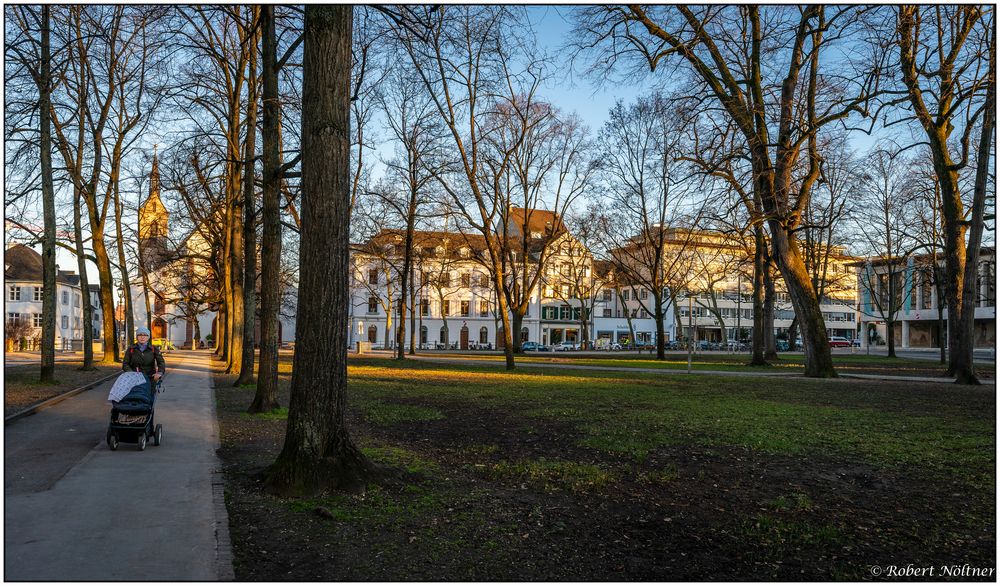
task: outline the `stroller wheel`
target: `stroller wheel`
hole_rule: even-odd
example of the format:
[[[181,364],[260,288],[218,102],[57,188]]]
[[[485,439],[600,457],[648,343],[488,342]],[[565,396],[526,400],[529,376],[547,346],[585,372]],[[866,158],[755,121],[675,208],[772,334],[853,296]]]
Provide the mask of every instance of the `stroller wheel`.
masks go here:
[[[144,431],[139,433],[138,440],[138,447],[137,445],[139,451],[143,451],[146,447],[147,437]]]
[[[158,424],[155,427],[153,438],[153,446],[160,446],[162,437],[162,425]]]
[[[107,444],[112,451],[117,450],[119,443],[118,439],[117,434],[113,433],[114,432],[109,432],[107,436]]]

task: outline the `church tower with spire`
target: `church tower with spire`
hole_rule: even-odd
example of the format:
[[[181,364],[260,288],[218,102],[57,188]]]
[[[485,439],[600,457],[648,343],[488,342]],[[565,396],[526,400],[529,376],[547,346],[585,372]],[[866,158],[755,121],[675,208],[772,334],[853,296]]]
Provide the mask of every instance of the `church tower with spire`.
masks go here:
[[[169,215],[160,197],[160,179],[158,165],[158,157],[154,146],[149,194],[147,198],[139,208],[139,243],[140,257],[147,271],[155,269],[167,260],[168,244],[167,240]]]

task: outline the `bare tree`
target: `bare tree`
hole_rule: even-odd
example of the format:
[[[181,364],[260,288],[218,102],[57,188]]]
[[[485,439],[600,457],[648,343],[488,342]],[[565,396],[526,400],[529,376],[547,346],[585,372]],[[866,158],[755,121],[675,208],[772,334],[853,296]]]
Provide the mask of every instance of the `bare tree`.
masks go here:
[[[504,284],[508,278],[511,244],[517,241],[505,231],[512,223],[503,219],[509,212],[510,181],[515,171],[515,154],[531,127],[524,123],[536,101],[535,95],[541,81],[542,63],[529,54],[525,55],[526,44],[514,38],[513,15],[511,8],[495,6],[451,6],[447,7],[401,7],[398,12],[386,11],[394,38],[406,52],[453,141],[458,161],[457,172],[436,175],[441,187],[448,195],[463,223],[458,229],[476,232],[483,237],[485,245],[483,261],[489,268],[492,282],[497,289],[498,313],[503,323],[506,368],[514,369],[514,341],[511,324],[511,308]],[[521,120],[512,127],[503,124]],[[503,133],[513,129],[513,136]],[[518,263],[528,262],[522,257]]]
[[[712,97],[718,113],[731,119],[745,139],[753,170],[755,197],[759,197],[771,234],[771,253],[781,272],[804,334],[806,375],[816,377],[835,376],[819,300],[804,265],[796,232],[821,168],[817,136],[822,127],[847,120],[853,115],[868,115],[868,104],[878,92],[884,58],[877,43],[860,44],[866,8],[813,5],[800,7],[654,6],[632,6],[626,7],[596,7],[580,13],[587,46],[600,52],[602,62],[613,68],[619,59],[654,70],[679,57],[692,70],[698,90]],[[841,43],[854,42],[854,50],[840,58],[834,71],[820,56],[837,52]],[[797,178],[793,174],[800,161],[807,161],[807,173]]]
[[[898,45],[902,81],[912,113],[926,136],[939,186],[944,247],[945,285],[948,310],[949,371],[962,384],[978,384],[973,361],[976,268],[982,238],[995,117],[995,14],[992,8],[973,5],[955,6],[927,6],[905,5],[897,9],[896,41]],[[967,210],[960,186],[960,176],[974,159],[975,177],[971,209]],[[976,129],[980,131],[978,146],[973,144]]]
[[[679,120],[671,112],[667,102],[659,96],[640,99],[630,106],[619,103],[611,110],[609,119],[598,137],[602,163],[600,188],[604,210],[597,234],[609,261],[613,263],[617,282],[648,291],[643,307],[656,321],[657,360],[665,360],[665,319],[670,295],[679,293],[677,276],[684,272],[685,253],[693,243],[693,219],[701,215],[701,209],[693,208],[682,181],[681,163],[677,163],[678,153],[675,123]]]
[[[363,488],[374,467],[354,444],[347,430],[347,360],[346,351],[349,257],[349,196],[350,140],[349,136],[352,6],[307,6],[305,10],[303,78],[302,151],[302,226],[300,252],[300,286],[296,329],[298,341],[294,360],[288,423],[283,450],[268,471],[266,485],[274,492],[289,496],[317,493],[328,488]]]
[[[41,195],[43,208],[42,260],[43,258],[41,356],[39,382],[48,383],[54,380],[54,361],[56,318],[56,287],[55,276],[56,228],[54,178],[52,160],[51,95],[54,83],[52,71],[51,42],[51,7],[43,5],[38,9],[27,6],[17,6],[8,15],[9,20],[13,20],[17,36],[6,43],[6,53],[9,60],[17,65],[14,75],[25,73],[38,95],[37,105],[38,117],[38,137]],[[33,100],[25,98],[28,111],[34,110]],[[15,85],[8,81],[8,92]],[[7,120],[8,129],[11,125],[12,120]],[[37,29],[38,33],[37,42],[34,34]]]
[[[886,323],[886,335],[889,357],[895,357],[895,325],[903,308],[906,265],[915,245],[913,227],[916,223],[911,215],[913,196],[905,178],[910,169],[906,162],[894,152],[882,146],[874,149],[867,157],[865,167],[868,171],[862,178],[863,182],[857,194],[858,202],[853,214],[856,225],[857,240],[863,247],[868,259],[860,269],[858,282],[870,301],[862,306],[862,312],[875,316]]]

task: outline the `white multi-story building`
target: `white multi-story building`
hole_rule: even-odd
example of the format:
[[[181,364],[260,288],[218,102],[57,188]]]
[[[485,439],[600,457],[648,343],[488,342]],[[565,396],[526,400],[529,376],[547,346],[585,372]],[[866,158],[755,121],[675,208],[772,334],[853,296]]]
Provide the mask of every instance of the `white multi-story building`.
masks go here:
[[[530,275],[541,262],[541,274],[528,294],[528,310],[521,325],[520,339],[549,346],[567,342],[602,347],[607,339],[629,346],[655,346],[657,329],[652,291],[614,273],[611,263],[595,260],[550,211],[512,209],[510,214],[529,227],[529,240],[544,242],[545,231],[555,226],[559,234],[544,246],[529,247],[527,271]],[[425,349],[499,348],[503,343],[502,326],[486,261],[486,244],[481,236],[454,232],[417,231],[414,236],[414,257],[408,307],[413,308],[404,325],[406,343]],[[746,248],[714,233],[669,231],[664,242],[672,273],[663,282],[684,291],[675,296],[678,307],[671,306],[669,294],[663,296],[664,340],[694,339],[716,342],[749,338],[752,327],[751,278],[744,276]],[[350,342],[367,342],[376,347],[395,348],[404,232],[385,229],[366,242],[352,247],[353,264]],[[829,258],[826,290],[821,305],[831,335],[854,339],[857,330],[855,281],[847,264],[855,259],[835,248]],[[792,326],[792,307],[779,282],[775,311],[775,328],[778,335]],[[525,267],[515,263],[508,278],[519,278]]]
[[[881,258],[856,263],[862,330],[862,344],[885,345],[887,337],[887,317],[892,311],[895,345],[901,348],[938,348],[942,342],[947,343],[947,303],[940,299],[934,273],[940,273],[944,265],[944,259],[938,259],[938,271],[934,271],[931,255],[917,255],[890,263]],[[982,247],[978,264],[974,269],[977,273],[977,298],[975,310],[975,348],[996,348],[996,270],[995,247]],[[889,301],[889,278],[895,279],[895,301]]]
[[[486,260],[486,243],[482,236],[457,232],[417,231],[414,235],[412,287],[406,294],[412,311],[405,324],[405,339],[421,348],[499,348],[504,342],[502,318],[497,313],[496,295]],[[548,345],[568,341],[578,342],[584,339],[582,330],[591,323],[580,323],[580,311],[589,316],[589,308],[582,307],[575,292],[588,285],[592,270],[589,254],[571,235],[557,215],[549,211],[512,208],[509,213],[508,236],[527,251],[527,259],[511,263],[509,278],[521,279],[525,285],[526,313],[520,327],[520,339]],[[375,347],[394,347],[398,317],[399,273],[402,269],[404,231],[383,230],[364,243],[352,246],[353,272],[350,283],[352,293],[350,342],[370,342]]]
[[[22,244],[16,244],[6,249],[4,278],[6,319],[9,323],[15,320],[25,321],[31,325],[33,333],[28,345],[36,345],[41,336],[43,275],[42,256],[34,250]],[[81,290],[80,277],[75,272],[59,270],[57,265],[56,278],[56,330],[55,345],[58,350],[81,350],[83,341],[83,302],[90,302],[93,310],[93,340],[101,343],[103,334],[99,286],[90,284],[86,297]]]

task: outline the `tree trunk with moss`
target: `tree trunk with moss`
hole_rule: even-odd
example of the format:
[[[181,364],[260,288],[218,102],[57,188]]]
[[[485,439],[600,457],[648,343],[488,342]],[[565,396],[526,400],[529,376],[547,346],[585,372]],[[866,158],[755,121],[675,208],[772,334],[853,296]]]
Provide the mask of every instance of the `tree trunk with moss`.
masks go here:
[[[374,471],[373,465],[353,443],[347,430],[347,349],[349,293],[350,141],[350,105],[352,10],[351,5],[308,5],[305,10],[303,61],[302,160],[302,225],[300,243],[300,284],[296,327],[297,341],[294,359],[288,425],[282,451],[267,473],[266,486],[274,493],[287,496],[312,495],[327,489],[354,490],[363,488]]]

